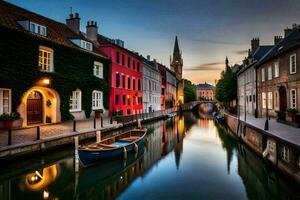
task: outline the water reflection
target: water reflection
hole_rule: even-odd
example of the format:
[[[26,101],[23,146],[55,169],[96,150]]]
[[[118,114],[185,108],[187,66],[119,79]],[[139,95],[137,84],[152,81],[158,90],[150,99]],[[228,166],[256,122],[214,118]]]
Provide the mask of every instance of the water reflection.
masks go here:
[[[207,119],[201,119],[190,113],[184,113],[183,116],[171,118],[165,121],[160,121],[146,125],[149,131],[148,138],[148,145],[136,154],[129,154],[127,161],[119,159],[101,163],[95,166],[75,172],[73,149],[62,151],[39,159],[23,161],[16,165],[11,165],[9,171],[2,166],[4,172],[0,176],[0,199],[117,199],[172,199],[176,198],[195,199],[294,199],[299,197],[299,185],[285,179],[244,146],[240,144],[223,129],[215,125],[213,120]],[[26,166],[26,168],[18,166]]]

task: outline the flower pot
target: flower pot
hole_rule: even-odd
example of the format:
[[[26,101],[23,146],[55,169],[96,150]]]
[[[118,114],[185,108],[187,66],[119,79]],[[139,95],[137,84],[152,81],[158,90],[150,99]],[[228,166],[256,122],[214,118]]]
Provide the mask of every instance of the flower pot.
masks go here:
[[[296,114],[297,113],[287,112],[287,116],[291,119],[292,122],[295,122],[295,118]]]
[[[6,129],[11,129],[13,124],[14,120],[6,120],[4,121],[3,122],[3,128]]]

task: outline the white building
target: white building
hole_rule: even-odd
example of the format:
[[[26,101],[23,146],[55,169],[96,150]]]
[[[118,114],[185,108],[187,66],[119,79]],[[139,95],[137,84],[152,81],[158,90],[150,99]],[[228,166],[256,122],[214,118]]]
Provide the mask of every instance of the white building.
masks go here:
[[[161,83],[160,72],[159,72],[157,64],[155,60],[151,61],[150,60],[150,56],[147,56],[147,59],[143,58],[143,65],[142,69],[143,77],[143,112],[146,113],[156,111],[161,109],[160,105],[161,89],[160,87]]]
[[[246,110],[246,114],[256,115],[255,114],[257,102],[256,89],[256,72],[255,65],[259,60],[263,58],[266,53],[273,47],[271,46],[259,46],[259,40],[260,39],[256,38],[251,41],[252,50],[250,51],[253,52],[244,62],[241,69],[240,70],[237,75],[238,89],[238,101],[240,117],[241,117],[245,116],[245,112]]]

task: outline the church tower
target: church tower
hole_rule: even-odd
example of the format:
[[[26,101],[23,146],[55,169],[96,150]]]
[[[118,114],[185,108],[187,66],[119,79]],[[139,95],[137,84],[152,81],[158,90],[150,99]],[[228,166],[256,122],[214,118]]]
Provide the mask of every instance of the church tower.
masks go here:
[[[175,72],[178,80],[181,80],[182,78],[182,73],[183,63],[182,54],[179,48],[178,39],[176,35],[175,40],[173,55],[173,59],[171,59],[171,70]]]

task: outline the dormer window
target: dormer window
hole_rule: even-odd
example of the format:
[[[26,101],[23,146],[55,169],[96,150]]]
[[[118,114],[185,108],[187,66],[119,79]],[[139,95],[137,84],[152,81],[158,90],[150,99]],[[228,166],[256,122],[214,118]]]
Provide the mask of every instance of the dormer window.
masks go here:
[[[91,51],[92,51],[92,43],[82,40],[81,41],[80,46],[85,49]]]
[[[30,32],[38,34],[43,36],[47,36],[47,30],[45,26],[32,22],[30,22]]]

